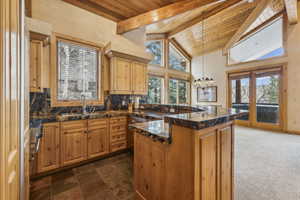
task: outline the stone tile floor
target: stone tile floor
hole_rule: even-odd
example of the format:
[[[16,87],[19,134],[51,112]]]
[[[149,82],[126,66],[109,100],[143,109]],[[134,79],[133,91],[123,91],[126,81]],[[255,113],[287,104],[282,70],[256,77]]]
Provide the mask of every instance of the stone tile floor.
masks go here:
[[[129,200],[134,199],[133,182],[133,178],[132,155],[129,153],[125,153],[109,158],[97,161],[75,168],[64,171],[36,180],[31,183],[31,190],[30,199],[33,200]]]

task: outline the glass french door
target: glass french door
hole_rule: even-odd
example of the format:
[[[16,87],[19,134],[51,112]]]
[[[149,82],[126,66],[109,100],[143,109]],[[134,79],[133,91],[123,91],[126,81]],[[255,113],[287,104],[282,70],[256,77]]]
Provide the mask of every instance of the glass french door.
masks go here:
[[[249,110],[249,115],[239,118],[237,122],[238,124],[261,128],[272,129],[282,129],[282,122],[283,118],[282,111],[282,96],[283,92],[282,81],[282,72],[281,68],[270,68],[272,69],[251,71],[240,74],[229,74],[229,107],[237,108],[240,109]]]

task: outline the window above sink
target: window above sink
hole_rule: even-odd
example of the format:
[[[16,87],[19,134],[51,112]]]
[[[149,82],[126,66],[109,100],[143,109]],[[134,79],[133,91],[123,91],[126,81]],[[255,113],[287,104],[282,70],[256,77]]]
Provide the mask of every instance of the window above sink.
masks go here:
[[[51,107],[64,106],[79,106],[83,104],[82,100],[84,96],[85,103],[90,105],[103,104],[102,75],[102,62],[101,58],[102,54],[102,47],[93,43],[58,34],[54,34],[51,45],[52,49],[51,52],[52,56],[52,67],[51,78],[52,82],[51,87]]]

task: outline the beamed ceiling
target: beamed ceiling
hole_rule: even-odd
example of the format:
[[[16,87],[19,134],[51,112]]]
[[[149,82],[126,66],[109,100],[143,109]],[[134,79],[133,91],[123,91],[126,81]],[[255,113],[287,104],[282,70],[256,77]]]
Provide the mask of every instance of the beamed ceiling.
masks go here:
[[[267,21],[283,13],[285,6],[296,0],[256,0],[252,1],[244,0],[62,0],[117,22],[117,33],[122,34],[141,27],[146,27],[146,33],[148,36],[161,35],[167,38],[174,38],[190,55],[195,56],[205,53],[224,48],[229,43],[245,37],[245,34],[249,34],[258,27],[262,26]],[[295,11],[295,6],[286,6],[286,10],[291,20],[290,23],[295,23],[295,15],[298,15]],[[243,34],[238,35],[241,31]],[[265,1],[265,5],[261,4]]]

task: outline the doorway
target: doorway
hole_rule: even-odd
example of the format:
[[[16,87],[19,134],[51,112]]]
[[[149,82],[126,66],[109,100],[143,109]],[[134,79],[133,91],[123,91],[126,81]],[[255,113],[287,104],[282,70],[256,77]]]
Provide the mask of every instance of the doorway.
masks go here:
[[[257,69],[245,71],[233,72],[228,73],[228,106],[230,107],[247,110],[249,111],[249,115],[238,118],[237,124],[247,126],[267,129],[276,130],[282,130],[284,125],[284,112],[285,108],[284,99],[286,98],[284,86],[284,74],[283,67],[273,67],[271,68]]]

